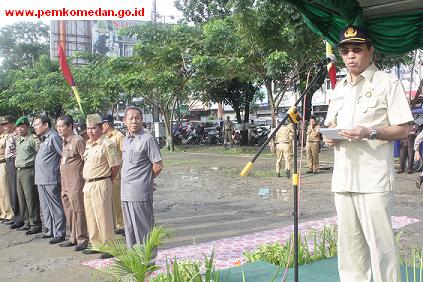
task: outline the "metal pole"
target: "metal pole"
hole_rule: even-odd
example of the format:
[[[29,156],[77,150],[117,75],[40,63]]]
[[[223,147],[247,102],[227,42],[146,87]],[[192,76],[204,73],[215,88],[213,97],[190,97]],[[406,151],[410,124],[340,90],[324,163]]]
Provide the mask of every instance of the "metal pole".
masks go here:
[[[306,89],[301,93],[299,99],[295,102],[294,106],[297,106],[306,95],[310,95],[311,100],[311,96],[323,83],[327,74],[327,70],[326,66],[322,66],[312,81]],[[288,117],[287,114],[275,129],[269,136],[268,138],[258,150],[251,160],[244,168],[241,172],[239,176],[245,176],[253,166],[253,164],[258,157],[272,139],[276,134],[280,127],[284,124]]]
[[[152,20],[155,24],[157,16],[156,5],[156,0],[152,0],[152,13],[151,18],[152,16]]]
[[[297,150],[298,144],[297,137],[298,125],[297,123],[293,123],[294,133],[294,141],[293,139],[294,147],[294,158],[293,177],[292,181],[293,185],[294,199],[294,210],[293,214],[294,220],[294,282],[298,282],[298,174],[297,170],[298,170],[297,166],[298,154]]]

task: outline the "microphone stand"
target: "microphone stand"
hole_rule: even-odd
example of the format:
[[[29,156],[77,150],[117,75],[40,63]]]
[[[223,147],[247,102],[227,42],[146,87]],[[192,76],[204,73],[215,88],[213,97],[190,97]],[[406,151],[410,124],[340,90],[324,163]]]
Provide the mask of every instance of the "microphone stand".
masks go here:
[[[259,149],[256,153],[252,159],[244,168],[241,172],[239,176],[245,176],[249,171],[252,167],[255,161],[266,147],[270,141],[275,136],[277,132],[280,128],[286,121],[288,119],[292,122],[294,129],[294,138],[293,142],[294,152],[294,166],[293,171],[292,180],[294,195],[294,210],[293,214],[294,220],[294,281],[298,282],[298,217],[298,195],[299,197],[298,188],[298,177],[297,166],[298,154],[297,150],[298,144],[297,139],[298,125],[299,119],[296,117],[291,117],[289,111],[271,134],[266,141]],[[307,95],[310,100],[313,94],[323,83],[327,75],[327,70],[326,65],[322,66],[318,64],[319,70],[309,85],[300,95],[300,96],[293,106],[297,106],[303,99]]]

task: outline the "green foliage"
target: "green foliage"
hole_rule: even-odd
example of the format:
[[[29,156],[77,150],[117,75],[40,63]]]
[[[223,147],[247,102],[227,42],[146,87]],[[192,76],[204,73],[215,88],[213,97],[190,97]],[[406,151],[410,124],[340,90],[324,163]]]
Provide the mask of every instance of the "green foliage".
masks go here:
[[[159,268],[159,267],[151,263],[154,251],[156,250],[158,246],[162,244],[164,239],[168,234],[162,225],[158,227],[154,227],[147,237],[144,245],[135,245],[130,249],[128,249],[124,241],[120,239],[112,239],[106,242],[106,244],[99,248],[99,251],[113,255],[115,259],[112,265],[101,270],[104,271],[115,281],[145,281],[149,274]]]
[[[159,275],[151,279],[152,282],[183,282],[187,281],[196,282],[220,282],[220,272],[215,270],[214,265],[214,250],[210,257],[204,256],[205,258],[203,266],[204,267],[204,271],[201,270],[202,266],[197,262],[189,261],[177,262],[176,256],[172,262],[166,261],[166,273],[159,274]]]
[[[230,9],[228,8],[228,4],[229,0],[217,0],[213,1],[205,0],[175,0],[175,7],[182,12],[186,20],[193,23],[198,24],[213,19],[222,18],[226,17],[230,15]]]
[[[41,22],[19,22],[11,25],[7,25],[0,29],[0,56],[3,60],[0,67],[0,70],[18,70],[33,67],[38,60],[43,55],[49,55],[49,27],[45,24]]]
[[[309,250],[309,241],[306,235],[299,234],[298,243],[299,241],[298,252],[298,261],[299,265],[306,264],[319,260],[335,256],[337,253],[336,237],[337,231],[336,227],[324,227],[321,232],[314,231],[312,232],[313,246],[313,250]],[[263,261],[283,267],[288,268],[293,267],[294,262],[293,249],[293,244],[294,238],[292,234],[289,240],[283,244],[280,243],[266,244],[261,245],[256,251],[250,252],[245,252],[244,256],[248,262]]]
[[[71,100],[70,92],[70,88],[66,87],[65,83],[57,62],[53,62],[45,55],[43,55],[33,68],[28,68],[20,70],[10,71],[8,74],[10,80],[7,89],[0,94],[0,99],[6,102],[6,107],[18,109],[21,113],[30,114],[35,114],[45,112],[55,118],[61,114],[63,109],[63,105]]]

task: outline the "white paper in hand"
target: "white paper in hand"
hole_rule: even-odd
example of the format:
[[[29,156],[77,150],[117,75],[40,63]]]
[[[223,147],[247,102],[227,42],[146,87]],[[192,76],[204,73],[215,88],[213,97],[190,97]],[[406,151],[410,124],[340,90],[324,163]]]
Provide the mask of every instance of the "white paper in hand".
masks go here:
[[[337,140],[348,139],[340,135],[340,131],[344,130],[345,129],[327,128],[320,128],[320,133],[327,139]]]

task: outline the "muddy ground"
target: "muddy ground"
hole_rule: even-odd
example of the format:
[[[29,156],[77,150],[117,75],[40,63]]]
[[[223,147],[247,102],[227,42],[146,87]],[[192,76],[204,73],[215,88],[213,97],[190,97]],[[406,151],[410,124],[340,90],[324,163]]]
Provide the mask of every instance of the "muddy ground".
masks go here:
[[[164,248],[186,245],[195,242],[202,242],[286,226],[292,224],[293,195],[290,181],[284,177],[276,178],[274,171],[274,157],[268,151],[255,162],[252,172],[248,177],[240,177],[239,172],[251,158],[256,148],[236,149],[193,147],[183,148],[175,152],[163,152],[165,167],[158,180],[158,189],[155,193],[154,204],[157,224],[162,224],[172,231],[172,239],[166,242]],[[0,223],[0,281],[104,281],[104,277],[99,276],[97,272],[80,264],[81,260],[96,259],[95,255],[87,256],[67,248],[49,245],[47,240],[35,235],[27,236],[21,232],[11,230]],[[321,153],[321,171],[317,174],[302,174],[301,181],[300,221],[307,221],[335,215],[333,195],[330,191],[330,181],[333,155],[331,150],[324,149]],[[423,192],[415,188],[415,180],[419,173],[397,175],[397,181],[394,206],[394,215],[414,217],[423,220]],[[400,241],[400,248],[404,254],[409,253],[409,249],[414,246],[423,246],[423,221],[406,227]],[[261,188],[269,188],[269,195],[266,199],[258,195]]]

